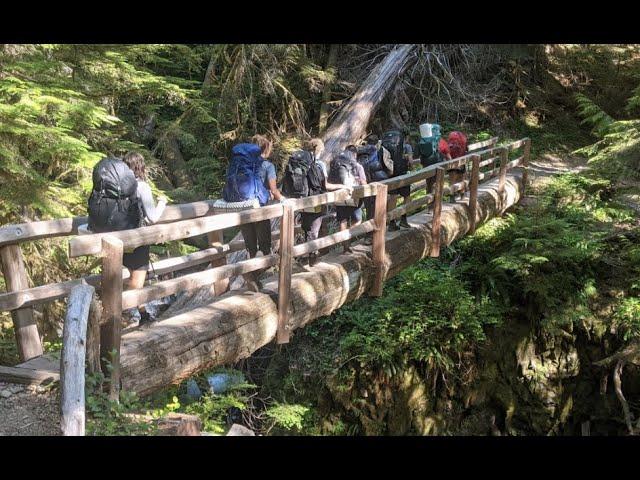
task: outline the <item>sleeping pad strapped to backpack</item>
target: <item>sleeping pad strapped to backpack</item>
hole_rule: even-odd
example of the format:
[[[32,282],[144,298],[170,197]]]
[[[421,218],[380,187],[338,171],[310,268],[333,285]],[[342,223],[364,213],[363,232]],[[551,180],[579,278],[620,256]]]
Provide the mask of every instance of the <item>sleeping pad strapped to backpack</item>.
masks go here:
[[[263,160],[260,147],[254,144],[241,143],[232,148],[232,157],[227,172],[225,185],[223,191],[223,199],[227,202],[242,202],[255,199],[258,199],[261,206],[267,205],[270,197],[269,192],[259,174]]]
[[[293,153],[290,157],[285,170],[285,176],[283,180],[283,192],[287,197],[298,198],[324,193],[324,175],[322,169],[316,162],[313,156],[309,151],[300,150]]]
[[[93,188],[88,201],[88,214],[89,218],[88,227],[92,232],[99,233],[111,231],[117,231],[138,228],[142,223],[141,205],[137,195],[137,181],[131,169],[119,158],[110,157],[102,160],[95,166],[92,174]]]

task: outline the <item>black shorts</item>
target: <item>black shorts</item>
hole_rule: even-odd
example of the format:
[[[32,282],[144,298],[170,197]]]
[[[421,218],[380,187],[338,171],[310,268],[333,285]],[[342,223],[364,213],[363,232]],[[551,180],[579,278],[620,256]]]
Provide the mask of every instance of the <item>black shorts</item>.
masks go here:
[[[410,185],[408,185],[395,190],[388,192],[393,195],[398,195],[404,197],[406,197],[410,196],[411,191],[410,190]]]
[[[124,253],[123,258],[123,265],[130,270],[147,270],[149,266],[150,254],[150,246],[146,245],[135,248],[137,249],[130,253]]]
[[[336,217],[338,222],[345,220],[350,220],[353,222],[358,222],[362,221],[362,210],[360,207],[342,206],[336,206]]]

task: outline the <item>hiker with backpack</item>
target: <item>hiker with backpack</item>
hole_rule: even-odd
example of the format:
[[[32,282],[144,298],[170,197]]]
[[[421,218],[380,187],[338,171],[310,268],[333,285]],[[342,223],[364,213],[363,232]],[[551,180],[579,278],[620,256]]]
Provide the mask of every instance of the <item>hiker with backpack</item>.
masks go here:
[[[346,150],[338,155],[331,161],[328,178],[331,183],[343,185],[348,188],[352,188],[358,185],[363,185],[367,184],[366,174],[362,166],[357,161],[355,156],[352,151]],[[336,203],[336,218],[340,226],[341,231],[360,224],[362,221],[362,209],[357,201],[351,200]],[[348,240],[343,243],[345,253],[351,252],[350,241]]]
[[[393,164],[392,178],[406,174],[410,168],[409,157],[405,153],[405,133],[399,130],[390,130],[383,135],[382,142],[382,147],[390,153]],[[405,205],[410,201],[410,184],[397,189],[390,193],[390,197],[388,203],[388,211],[392,210],[396,207],[398,196],[402,196]],[[397,220],[389,222],[389,231],[399,231],[401,227],[406,228],[411,228],[407,220],[407,214],[401,216],[399,224]]]
[[[227,169],[226,180],[223,192],[223,199],[229,209],[236,211],[262,207],[268,204],[272,198],[282,203],[285,199],[276,184],[276,172],[274,164],[268,160],[272,151],[272,143],[265,135],[255,135],[249,143],[241,143],[234,146],[231,153],[231,160]],[[255,258],[259,249],[265,255],[271,254],[271,220],[264,220],[240,225],[240,229],[250,258]],[[259,289],[258,282],[259,272],[252,272],[244,275],[245,281],[249,289],[255,291]]]
[[[123,159],[112,157],[103,159],[93,169],[93,188],[88,204],[89,221],[88,228],[92,233],[99,233],[137,228],[155,223],[159,220],[167,204],[166,197],[160,197],[156,206],[150,187],[146,181],[146,173],[144,157],[136,152],[128,152]],[[144,286],[150,261],[150,246],[144,245],[123,254],[123,264],[129,271],[130,276],[127,285],[127,289],[138,289]],[[151,317],[143,305],[138,308],[141,324],[151,321]]]
[[[316,195],[331,191],[347,188],[350,195],[352,189],[342,184],[328,182],[326,164],[318,159],[324,149],[324,144],[321,139],[315,138],[304,143],[302,150],[295,151],[290,157],[286,167],[283,182],[283,191],[290,198],[301,198]],[[305,242],[311,241],[318,238],[323,219],[326,214],[326,206],[321,205],[300,211],[301,224],[305,237]],[[318,251],[309,253],[308,265],[313,266],[317,261]]]
[[[464,156],[468,152],[467,143],[467,138],[464,133],[457,131],[453,131],[447,136],[446,147],[442,149],[447,152],[447,156],[449,160]],[[457,167],[448,169],[447,171],[449,178],[449,184],[452,185],[463,181],[466,170],[466,165],[463,164]],[[466,190],[464,189],[457,193],[452,193],[450,197],[451,201],[455,203],[456,195],[459,195],[461,200],[464,196]]]

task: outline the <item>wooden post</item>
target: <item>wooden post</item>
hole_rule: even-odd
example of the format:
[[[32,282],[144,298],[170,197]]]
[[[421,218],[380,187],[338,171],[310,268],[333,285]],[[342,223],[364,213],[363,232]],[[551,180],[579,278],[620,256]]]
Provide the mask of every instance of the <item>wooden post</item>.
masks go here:
[[[472,157],[472,166],[470,184],[469,215],[469,234],[473,234],[476,229],[477,202],[478,195],[479,173],[480,168],[479,165],[481,157],[479,154]]]
[[[102,305],[99,299],[95,296],[94,296],[91,303],[87,328],[86,341],[86,349],[87,369],[89,373],[96,373],[100,371],[100,328],[102,316]]]
[[[26,308],[22,309],[11,311],[14,326],[18,352],[21,362],[24,362],[38,356],[42,355],[43,351],[36,322],[31,308]],[[7,292],[11,292],[23,290],[29,288],[28,281],[21,251],[19,244],[11,244],[0,247],[0,256],[2,260],[2,269],[6,285]]]
[[[445,170],[441,167],[436,168],[436,179],[433,214],[432,225],[432,234],[431,257],[439,257],[441,238],[440,230],[441,232],[441,219],[442,201],[444,185],[444,180]]]
[[[508,160],[508,148],[503,148],[500,153],[500,162],[499,177],[498,192],[500,197],[502,203],[505,184]]]
[[[223,230],[217,230],[219,231],[214,231],[207,234],[209,246],[214,247],[220,247],[224,244],[223,235]],[[228,288],[229,284],[229,278],[225,279],[214,282],[214,290],[215,296],[219,296],[226,292]],[[212,268],[226,264],[226,256],[216,259],[212,260],[210,264]]]
[[[523,171],[522,180],[523,184],[522,195],[523,198],[527,186],[528,178],[528,167],[530,158],[531,142],[531,138],[526,138],[525,141],[522,164]]]
[[[279,250],[280,258],[278,288],[278,326],[276,338],[278,344],[289,343],[290,334],[288,324],[290,301],[290,296],[292,269],[292,250],[294,243],[295,226],[294,209],[292,205],[285,204],[280,227],[280,246]]]
[[[375,209],[375,220],[376,228],[373,234],[372,251],[373,260],[375,268],[375,279],[370,291],[370,296],[378,297],[382,295],[384,282],[386,274],[386,259],[385,244],[387,213],[386,207],[387,203],[387,186],[383,184],[376,184]]]
[[[102,300],[105,323],[101,330],[101,353],[103,361],[107,360],[111,362],[110,369],[103,362],[103,372],[110,377],[109,396],[112,401],[119,401],[120,375],[120,348],[122,324],[122,303],[123,281],[122,277],[123,247],[123,242],[117,238],[106,236],[102,238]]]
[[[85,436],[85,362],[87,323],[91,303],[95,289],[84,281],[79,285],[73,288],[69,297],[67,311],[63,331],[63,343],[60,366],[61,408],[61,428],[63,436]]]

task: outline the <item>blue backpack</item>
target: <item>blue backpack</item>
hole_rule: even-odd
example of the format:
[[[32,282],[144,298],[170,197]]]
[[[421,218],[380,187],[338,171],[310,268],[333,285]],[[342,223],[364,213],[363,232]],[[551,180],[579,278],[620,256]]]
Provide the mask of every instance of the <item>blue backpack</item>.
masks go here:
[[[225,185],[223,191],[223,199],[228,202],[240,202],[250,200],[257,198],[261,206],[266,205],[269,200],[270,195],[259,174],[260,168],[263,161],[261,154],[261,148],[257,145],[244,143],[236,145],[232,148],[232,157],[227,172]]]

